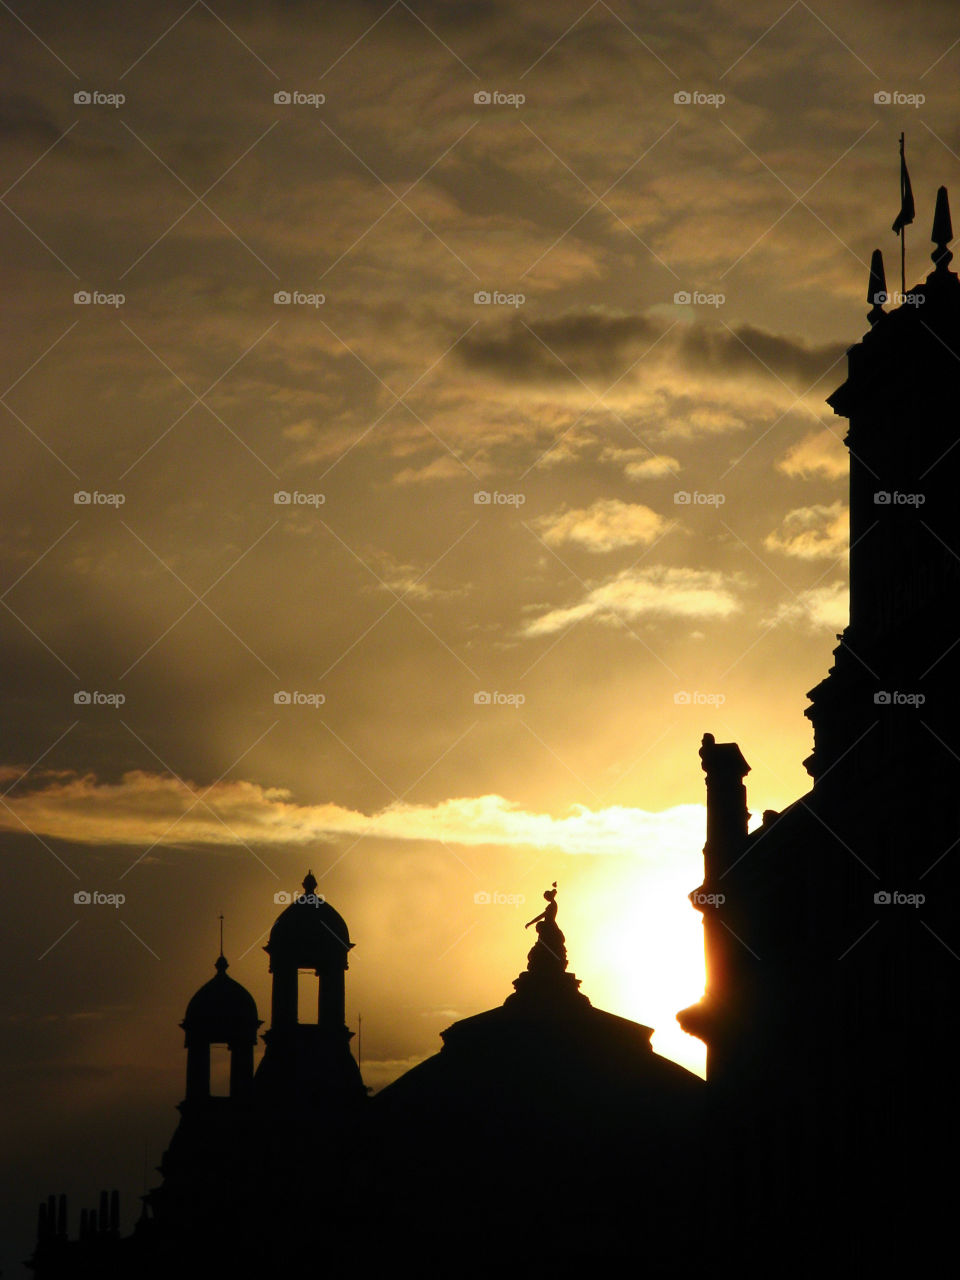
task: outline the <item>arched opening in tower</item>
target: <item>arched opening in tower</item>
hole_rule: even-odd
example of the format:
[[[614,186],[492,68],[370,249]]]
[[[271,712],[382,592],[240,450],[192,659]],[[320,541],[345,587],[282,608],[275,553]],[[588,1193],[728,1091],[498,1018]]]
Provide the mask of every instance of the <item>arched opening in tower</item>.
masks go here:
[[[319,1019],[319,996],[320,980],[314,971],[301,969],[298,973],[298,1023],[316,1025]]]

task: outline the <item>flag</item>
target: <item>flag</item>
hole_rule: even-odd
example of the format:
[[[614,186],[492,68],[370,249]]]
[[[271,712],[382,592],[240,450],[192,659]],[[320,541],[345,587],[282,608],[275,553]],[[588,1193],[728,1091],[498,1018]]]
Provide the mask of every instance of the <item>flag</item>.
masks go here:
[[[914,199],[909,174],[906,166],[904,152],[904,138],[901,134],[900,143],[900,180],[901,202],[900,212],[892,226],[893,233],[900,235],[905,227],[914,221],[915,213]]]

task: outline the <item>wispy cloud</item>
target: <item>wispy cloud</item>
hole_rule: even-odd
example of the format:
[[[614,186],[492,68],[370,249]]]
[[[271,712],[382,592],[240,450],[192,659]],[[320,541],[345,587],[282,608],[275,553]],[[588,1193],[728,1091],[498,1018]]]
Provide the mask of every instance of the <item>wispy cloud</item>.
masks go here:
[[[580,620],[593,619],[616,625],[618,617],[631,620],[647,615],[680,618],[726,618],[740,609],[740,603],[730,587],[730,578],[716,571],[677,567],[654,566],[639,570],[625,570],[605,582],[588,589],[584,597],[574,605],[550,610],[528,622],[523,633],[529,636],[550,634],[563,629]]]
[[[763,620],[763,625],[778,624],[788,624],[810,630],[827,629],[838,632],[846,626],[849,618],[849,591],[846,583],[836,582],[829,585],[815,587],[801,593],[795,599],[780,605],[773,614]]]
[[[846,477],[849,467],[849,458],[840,433],[825,429],[819,432],[811,432],[802,437],[777,464],[779,470],[790,476],[806,477],[817,474],[830,478]]]
[[[780,528],[770,533],[763,541],[767,549],[781,552],[790,556],[807,560],[823,558],[836,559],[846,553],[849,535],[849,508],[841,500],[828,505],[815,505],[794,509],[787,514]]]
[[[556,545],[571,542],[596,552],[605,552],[627,546],[646,546],[651,544],[666,526],[665,519],[646,505],[625,503],[617,499],[599,499],[589,507],[558,512],[539,519],[537,526],[547,544]]]
[[[114,783],[101,781],[91,774],[54,779],[42,787],[9,797],[0,812],[0,828],[89,845],[238,846],[240,841],[262,845],[294,845],[366,836],[393,841],[420,841],[469,846],[533,847],[575,854],[628,854],[647,849],[689,851],[702,837],[703,811],[700,805],[681,805],[658,812],[620,806],[593,809],[577,804],[560,816],[530,811],[498,794],[450,798],[431,805],[397,802],[368,814],[333,803],[306,805],[292,802],[289,791],[245,781],[221,782],[211,788],[193,787],[166,775],[133,770]]]

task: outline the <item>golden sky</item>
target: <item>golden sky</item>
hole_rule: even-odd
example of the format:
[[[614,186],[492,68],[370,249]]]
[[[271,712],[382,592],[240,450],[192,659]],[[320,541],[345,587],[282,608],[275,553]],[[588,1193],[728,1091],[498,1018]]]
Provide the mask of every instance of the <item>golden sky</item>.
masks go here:
[[[845,376],[845,349],[864,332],[870,250],[884,248],[890,287],[897,287],[898,133],[905,130],[918,216],[908,234],[908,284],[927,272],[934,190],[960,167],[955,81],[960,27],[950,4],[925,4],[921,22],[899,5],[641,4],[207,4],[4,5],[0,127],[4,204],[0,571],[0,788],[12,1050],[8,1085],[29,1116],[42,1086],[57,1093],[75,1137],[121,1113],[162,1147],[184,1068],[177,1025],[189,994],[211,975],[221,909],[231,970],[269,1014],[264,932],[309,865],[352,929],[348,1017],[362,1013],[364,1070],[376,1086],[435,1049],[448,1022],[503,1001],[533,939],[522,928],[555,878],[572,967],[595,1003],[657,1027],[657,1048],[702,1072],[702,1048],[671,1021],[702,984],[699,918],[684,896],[699,883],[704,791],[696,749],[705,730],[742,745],[752,811],[783,806],[807,788],[805,694],[825,673],[846,612],[846,427],[823,402]],[[122,905],[74,903],[79,891],[124,895]]]

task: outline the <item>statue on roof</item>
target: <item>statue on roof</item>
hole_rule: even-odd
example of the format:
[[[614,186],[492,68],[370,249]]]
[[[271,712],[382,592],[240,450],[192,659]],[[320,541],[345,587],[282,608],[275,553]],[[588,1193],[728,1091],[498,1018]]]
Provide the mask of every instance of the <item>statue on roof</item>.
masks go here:
[[[535,924],[538,937],[537,942],[528,954],[528,969],[533,972],[562,971],[567,968],[567,955],[565,945],[565,937],[556,922],[557,912],[557,883],[553,882],[552,888],[544,892],[543,896],[548,905],[540,914],[526,924],[525,929]]]

